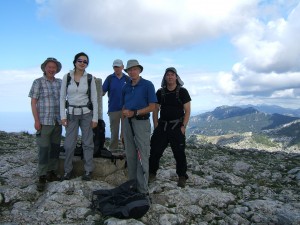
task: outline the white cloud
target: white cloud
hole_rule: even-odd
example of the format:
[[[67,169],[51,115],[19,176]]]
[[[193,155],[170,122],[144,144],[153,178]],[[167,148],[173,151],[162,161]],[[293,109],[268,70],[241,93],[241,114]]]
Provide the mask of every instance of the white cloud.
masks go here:
[[[41,5],[40,13],[45,13],[51,11],[53,15],[63,27],[71,32],[87,35],[96,42],[107,47],[121,49],[129,52],[148,53],[156,50],[180,48],[193,45],[207,39],[228,33],[239,28],[254,11],[256,0],[229,0],[225,1],[217,0],[206,1],[192,0],[128,0],[124,1],[116,0],[88,0],[83,2],[82,0],[50,0],[46,3]]]
[[[40,8],[39,15],[54,17],[62,27],[70,32],[90,37],[97,43],[108,48],[120,49],[130,53],[139,53],[146,54],[162,50],[171,50],[183,48],[197,44],[204,40],[208,40],[225,35],[231,36],[233,44],[240,53],[241,61],[234,64],[231,71],[213,73],[200,71],[189,72],[184,65],[173,64],[176,68],[180,70],[180,74],[184,74],[185,87],[189,90],[193,100],[193,106],[204,107],[214,104],[238,103],[243,104],[254,102],[261,103],[276,101],[286,103],[285,98],[295,102],[299,101],[300,72],[300,47],[299,43],[300,37],[300,7],[299,0],[280,1],[232,0],[225,1],[217,0],[208,1],[192,0],[128,0],[124,1],[116,0],[39,0],[38,3]],[[156,87],[160,86],[161,76],[150,72],[146,75],[151,77]],[[144,67],[160,70],[162,65],[149,64]],[[171,57],[162,59],[164,66],[174,62]]]
[[[292,89],[285,89],[287,90],[279,91],[274,91],[272,95],[271,94],[271,98],[291,98],[295,97],[294,92],[294,90]]]
[[[300,20],[300,5],[298,5],[287,19],[281,18],[267,22],[266,24],[259,20],[254,18],[249,20],[247,24],[239,35],[234,38],[233,42],[245,57],[242,63],[250,70],[263,73],[272,72],[283,73],[289,71],[295,71],[300,69],[300,65],[298,62],[300,55],[300,46],[298,43],[300,36],[300,26],[298,21]]]

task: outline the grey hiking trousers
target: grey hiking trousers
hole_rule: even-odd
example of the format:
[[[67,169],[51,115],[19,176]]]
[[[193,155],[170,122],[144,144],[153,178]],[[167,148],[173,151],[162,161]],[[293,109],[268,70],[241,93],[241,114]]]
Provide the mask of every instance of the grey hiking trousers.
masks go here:
[[[55,125],[42,125],[40,132],[37,132],[36,137],[38,147],[39,151],[38,154],[39,158],[38,169],[38,176],[42,176],[47,174],[47,172],[52,171],[58,172],[57,171],[59,159],[60,145],[61,140],[62,126],[57,124]]]
[[[117,111],[113,112],[108,112],[110,123],[111,138],[109,148],[109,150],[114,151],[118,149],[119,141],[119,137],[122,114],[122,111]]]
[[[133,127],[135,134],[135,139],[133,136],[129,122],[128,118],[125,118],[124,121],[123,133],[125,145],[125,150],[127,162],[129,179],[137,179],[137,188],[139,192],[144,193],[148,193],[148,185],[149,165],[150,147],[150,143],[151,127],[149,119],[145,120],[136,120],[135,118],[131,118]],[[137,148],[140,153],[140,160],[138,157]]]
[[[73,167],[72,163],[75,149],[77,142],[79,127],[80,127],[82,135],[82,142],[84,161],[84,170],[87,172],[92,172],[94,168],[93,161],[94,146],[93,139],[93,131],[91,126],[92,116],[92,112],[81,115],[72,115],[71,120],[68,119],[68,125],[66,128],[66,135],[64,145],[65,152],[64,171],[65,173],[69,173],[72,171]]]

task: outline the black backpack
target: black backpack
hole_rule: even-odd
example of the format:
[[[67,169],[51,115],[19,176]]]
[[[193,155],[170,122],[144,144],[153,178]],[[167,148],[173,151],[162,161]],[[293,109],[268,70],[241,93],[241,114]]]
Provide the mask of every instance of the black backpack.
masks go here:
[[[176,94],[176,98],[179,104],[182,105],[182,102],[180,98],[179,93],[181,87],[182,86],[178,85],[177,84],[175,92]],[[160,88],[161,92],[161,104],[164,104],[165,102],[166,88],[165,86]]]
[[[98,122],[97,127],[93,128],[93,134],[94,150],[94,154],[96,154],[96,153],[99,149],[103,149],[104,148],[105,140],[105,129],[106,125],[104,120],[100,119],[98,119]]]
[[[140,218],[145,215],[148,211],[150,207],[150,202],[149,197],[145,194],[137,192],[137,187],[136,189],[137,184],[136,180],[130,180],[113,189],[106,189],[93,191],[91,209],[98,211],[104,216],[109,216],[121,219],[128,219],[132,218],[136,219]]]
[[[119,153],[113,153],[104,147],[105,141],[105,125],[106,127],[104,120],[100,119],[98,121],[97,127],[93,129],[93,135],[94,149],[94,153],[93,157],[96,158],[107,158],[112,160],[110,161],[116,163],[117,158],[121,160],[125,159],[125,154]],[[78,140],[76,146],[74,150],[74,156],[80,156],[82,160],[83,158],[83,149],[82,144],[80,140]],[[65,151],[63,146],[62,145],[60,151],[63,152]]]

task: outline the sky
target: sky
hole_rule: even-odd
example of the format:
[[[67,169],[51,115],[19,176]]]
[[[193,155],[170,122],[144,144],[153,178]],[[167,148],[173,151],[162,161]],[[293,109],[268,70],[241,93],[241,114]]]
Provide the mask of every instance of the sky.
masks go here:
[[[1,2],[0,12],[1,24],[1,51],[4,59],[0,61],[0,100],[1,104],[0,113],[18,112],[23,113],[31,112],[28,94],[33,81],[43,75],[40,66],[47,57],[56,57],[62,64],[62,71],[55,76],[61,78],[73,68],[72,62],[76,54],[83,51],[89,55],[90,62],[86,71],[103,80],[113,72],[112,63],[114,59],[122,59],[125,65],[129,59],[137,59],[144,68],[142,77],[152,81],[157,90],[160,86],[161,80],[167,67],[175,67],[191,97],[192,116],[222,105],[268,104],[291,108],[299,108],[300,88],[300,0],[206,0],[56,0],[11,0]],[[103,98],[104,118],[107,111],[107,98]],[[6,118],[0,117],[0,125]]]

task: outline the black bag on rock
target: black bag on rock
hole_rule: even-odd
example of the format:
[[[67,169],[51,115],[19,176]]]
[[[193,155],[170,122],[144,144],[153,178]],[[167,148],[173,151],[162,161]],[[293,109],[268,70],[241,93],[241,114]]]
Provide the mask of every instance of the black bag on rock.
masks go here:
[[[126,158],[124,153],[113,153],[104,147],[105,143],[105,125],[106,127],[104,120],[100,119],[98,121],[97,127],[94,128],[93,131],[94,152],[93,157],[96,158],[107,158],[112,160],[110,161],[116,164],[116,160],[118,159],[122,160]],[[74,156],[80,156],[82,160],[83,158],[83,150],[82,143],[79,139],[74,150]],[[65,150],[63,146],[62,145],[60,151],[64,153]]]
[[[106,189],[93,191],[93,194],[91,208],[100,212],[104,216],[108,216],[115,217],[121,219],[128,219],[133,218],[137,219],[140,218],[146,214],[150,207],[150,202],[149,197],[145,194],[137,192],[136,185],[136,180],[130,180],[113,189]]]
[[[96,154],[99,149],[103,149],[104,148],[105,140],[105,128],[106,124],[105,124],[104,120],[100,119],[98,121],[97,127],[93,128],[93,132],[94,150],[94,154]]]

